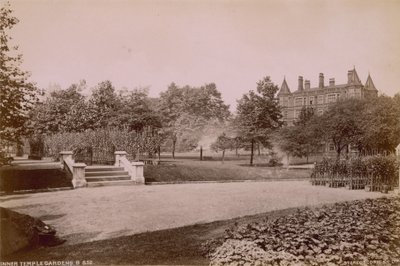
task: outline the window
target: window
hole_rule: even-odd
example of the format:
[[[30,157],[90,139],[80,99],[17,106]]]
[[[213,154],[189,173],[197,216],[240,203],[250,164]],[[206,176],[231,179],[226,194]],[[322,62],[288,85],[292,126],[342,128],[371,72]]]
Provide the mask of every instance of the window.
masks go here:
[[[314,96],[310,96],[309,99],[309,105],[313,105],[314,103]]]
[[[317,99],[318,104],[323,104],[324,102],[324,95],[318,95],[318,99],[317,97],[318,101]]]
[[[294,110],[294,119],[298,119],[299,115],[300,115],[301,110]]]
[[[329,103],[336,102],[336,94],[328,94],[327,98],[327,102]]]
[[[295,100],[295,106],[302,106],[303,104],[303,98],[301,97],[296,97]]]
[[[329,146],[329,151],[335,151],[335,148],[333,143],[330,143]]]

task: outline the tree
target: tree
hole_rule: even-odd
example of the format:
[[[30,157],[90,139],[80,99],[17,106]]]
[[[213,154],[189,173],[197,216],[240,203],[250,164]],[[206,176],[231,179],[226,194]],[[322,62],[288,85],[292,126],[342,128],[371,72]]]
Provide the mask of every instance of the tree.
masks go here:
[[[22,135],[26,133],[25,123],[28,119],[28,113],[38,98],[38,90],[34,84],[28,81],[29,74],[19,68],[22,61],[22,54],[15,55],[18,51],[18,47],[10,47],[9,42],[12,38],[8,35],[8,31],[12,29],[18,22],[18,19],[12,15],[12,11],[9,4],[7,3],[0,8],[0,141],[19,142]]]
[[[84,96],[80,93],[82,89],[86,87],[86,83],[83,79],[79,84],[73,84],[65,90],[61,89],[52,91],[48,97],[42,102],[37,103],[30,114],[30,120],[29,127],[37,134],[49,134],[67,132],[80,132],[93,127],[93,120],[91,112],[88,109]]]
[[[222,151],[222,162],[224,162],[225,153],[226,149],[232,149],[234,146],[234,141],[233,139],[229,137],[223,132],[222,134],[218,136],[217,140],[211,145],[211,149],[212,149],[217,152],[220,150]]]
[[[359,137],[354,140],[355,143],[360,150],[369,151],[373,150],[383,152],[394,152],[395,148],[400,142],[400,95],[398,94],[392,98],[387,96],[380,96],[377,98],[368,100],[364,103],[364,107],[362,111],[362,116],[359,117],[359,122],[362,133]]]
[[[157,129],[161,128],[161,120],[160,116],[156,111],[153,104],[148,96],[148,91],[145,89],[136,89],[130,92],[122,93],[119,96],[121,104],[121,108],[116,112],[116,116],[110,123],[115,126],[119,127],[123,126],[123,127],[127,126],[131,130],[138,131],[142,131],[145,127],[149,127],[153,129]]]
[[[224,121],[230,115],[229,110],[229,106],[224,104],[220,94],[213,83],[198,88],[187,86],[179,87],[173,82],[165,92],[160,93],[159,111],[162,115],[163,119],[163,127],[169,136],[172,142],[172,155],[174,159],[177,142],[180,139],[187,143],[193,143],[185,146],[189,147],[196,147],[199,137],[208,123],[207,121],[217,120]],[[188,135],[187,132],[192,132],[192,135]]]
[[[354,143],[362,136],[363,132],[359,123],[364,105],[364,101],[357,99],[348,99],[346,100],[340,101],[330,106],[324,114],[313,118],[311,123],[313,124],[315,138],[318,139],[333,143],[337,155],[337,159],[339,159],[343,150],[348,148],[350,144]]]
[[[281,118],[282,117],[278,103],[275,97],[275,95],[279,87],[272,83],[272,82],[268,76],[258,82],[256,91],[251,90],[248,94],[245,94],[238,102],[237,111],[237,115],[235,122],[238,128],[240,136],[251,144],[251,150],[250,165],[253,165],[254,149],[254,142],[261,142],[265,147],[271,147],[270,137],[271,133],[283,125]]]
[[[311,122],[314,117],[314,110],[308,107],[304,107],[301,111],[298,118],[294,123],[294,125],[282,128],[279,132],[278,137],[281,149],[289,155],[300,157],[306,157],[308,162],[309,155],[317,151],[321,148],[322,144],[320,140],[313,135],[314,129],[313,130],[314,125]]]

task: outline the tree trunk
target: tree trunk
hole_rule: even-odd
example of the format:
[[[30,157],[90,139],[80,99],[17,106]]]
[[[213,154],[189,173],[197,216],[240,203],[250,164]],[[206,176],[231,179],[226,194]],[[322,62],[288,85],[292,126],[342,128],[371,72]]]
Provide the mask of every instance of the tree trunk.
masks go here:
[[[238,158],[239,157],[238,150],[237,146],[236,148],[235,146],[235,154]]]
[[[204,160],[203,159],[203,149],[201,145],[200,147],[200,161]]]
[[[160,162],[160,159],[161,147],[159,144],[158,149],[158,159]]]
[[[337,154],[337,158],[335,159],[340,160],[341,151],[341,147],[339,145],[338,148],[336,150]]]
[[[176,141],[175,137],[172,141],[172,145],[173,143],[172,148],[172,158],[175,159],[175,149],[176,145]]]
[[[262,155],[261,154],[261,151],[260,144],[259,142],[257,146],[258,150],[258,156]]]
[[[254,139],[252,139],[251,142],[251,153],[250,162],[250,166],[253,166],[254,149]]]
[[[222,163],[224,163],[225,151],[225,149],[223,149],[222,154]]]

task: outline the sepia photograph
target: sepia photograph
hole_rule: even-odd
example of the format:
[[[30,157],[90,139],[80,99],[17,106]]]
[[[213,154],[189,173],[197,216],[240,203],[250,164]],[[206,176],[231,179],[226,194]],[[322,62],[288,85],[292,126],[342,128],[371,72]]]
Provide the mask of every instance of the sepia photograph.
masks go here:
[[[239,266],[400,266],[400,0],[40,0],[0,0],[0,266],[182,265]]]

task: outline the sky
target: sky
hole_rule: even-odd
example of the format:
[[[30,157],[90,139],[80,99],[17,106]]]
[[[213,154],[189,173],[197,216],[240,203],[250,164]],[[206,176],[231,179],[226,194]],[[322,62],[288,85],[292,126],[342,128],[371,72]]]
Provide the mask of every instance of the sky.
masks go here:
[[[256,1],[234,0],[230,1],[214,0],[153,0],[143,1],[135,0],[97,1],[59,0],[12,0],[11,4],[14,14],[20,21],[10,33],[24,58],[22,68],[31,73],[31,80],[44,89],[58,83],[63,89],[84,78],[90,88],[105,80],[110,80],[117,89],[125,87],[129,89],[148,87],[150,96],[157,96],[173,82],[179,85],[199,86],[214,82],[226,103],[230,104],[233,111],[237,100],[251,89],[255,89],[257,81],[268,75],[280,87],[285,76],[291,91],[296,90],[299,75],[311,81],[311,87],[318,86],[318,73],[324,73],[326,85],[329,78],[335,78],[337,85],[347,82],[347,71],[355,67],[361,80],[365,83],[369,72],[379,92],[392,96],[400,90],[400,1],[340,0],[272,0]]]

